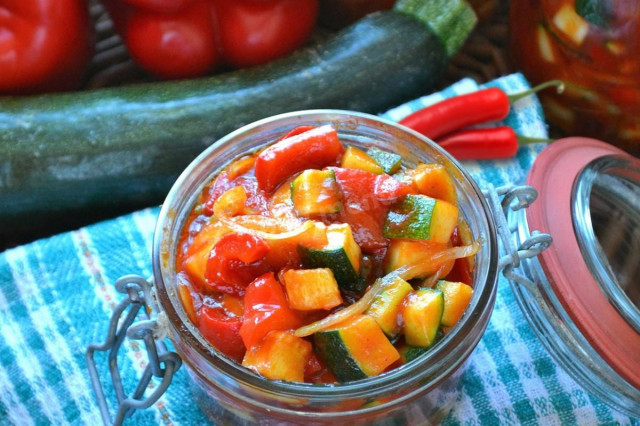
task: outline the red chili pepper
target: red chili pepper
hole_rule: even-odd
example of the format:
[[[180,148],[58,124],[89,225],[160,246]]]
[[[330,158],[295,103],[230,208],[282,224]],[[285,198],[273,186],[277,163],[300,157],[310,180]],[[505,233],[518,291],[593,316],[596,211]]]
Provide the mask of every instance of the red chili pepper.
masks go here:
[[[201,76],[223,65],[239,68],[261,64],[287,54],[304,44],[315,26],[318,9],[318,0],[102,0],[106,5],[117,30],[135,61],[147,71],[162,78],[185,78]]]
[[[527,138],[522,136],[518,136],[511,127],[507,126],[498,126],[500,127],[476,129],[465,129],[452,133],[437,141],[440,146],[448,152],[455,158],[459,160],[472,160],[489,159],[510,158],[515,155],[520,145],[525,143],[544,142],[549,142],[549,139],[543,139]]]
[[[331,125],[325,125],[299,133],[294,129],[293,136],[282,139],[270,146],[260,153],[256,159],[254,169],[259,188],[268,192],[272,191],[284,180],[298,172],[308,168],[319,168],[336,164],[344,150],[336,131]]]
[[[205,274],[206,285],[213,291],[239,295],[243,294],[247,286],[254,279],[270,269],[264,258],[269,251],[269,245],[261,238],[250,234],[232,233],[224,236],[216,243],[211,251],[207,262]]]
[[[559,91],[563,90],[563,83],[558,81],[549,81],[526,91],[510,95],[506,94],[503,90],[494,87],[452,97],[421,109],[400,120],[399,123],[419,132],[433,140],[437,139],[447,134],[463,128],[478,124],[502,120],[508,115],[511,103],[531,94],[550,86],[558,86]]]
[[[94,47],[94,32],[86,0],[3,0],[0,5],[0,94],[28,94],[76,89],[81,85],[92,59]]]

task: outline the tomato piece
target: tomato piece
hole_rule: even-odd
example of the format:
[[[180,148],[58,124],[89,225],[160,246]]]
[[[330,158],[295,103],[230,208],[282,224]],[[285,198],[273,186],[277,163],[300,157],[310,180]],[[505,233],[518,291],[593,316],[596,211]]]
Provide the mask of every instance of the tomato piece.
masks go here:
[[[269,251],[269,245],[261,238],[250,234],[232,233],[224,236],[215,244],[209,255],[205,272],[206,287],[214,291],[238,295],[243,294],[246,286],[258,276],[266,272],[270,268],[266,262],[265,257]]]
[[[255,164],[255,174],[259,188],[268,192],[272,192],[284,180],[296,173],[309,168],[320,168],[337,164],[344,149],[338,138],[336,130],[331,125],[324,125],[280,140],[267,148],[258,155]]]
[[[398,201],[408,194],[416,194],[416,191],[411,186],[396,179],[386,174],[376,175],[373,185],[373,194],[379,202],[386,204],[392,204]]]
[[[363,251],[371,253],[387,246],[387,242],[382,233],[383,223],[391,204],[399,200],[406,195],[415,192],[410,186],[397,180],[386,174],[379,175],[363,170],[332,167],[337,181],[343,194],[343,204],[344,208],[340,218],[351,226],[354,238]]]
[[[264,213],[268,211],[268,201],[264,193],[258,187],[258,183],[254,177],[242,176],[230,180],[228,172],[222,172],[210,187],[203,205],[203,214],[209,216],[213,215],[215,203],[225,192],[237,186],[243,186],[247,197],[245,202],[244,207],[258,214]]]
[[[243,341],[239,334],[242,323],[242,318],[228,314],[225,310],[219,307],[215,307],[204,305],[200,311],[199,322],[199,329],[203,336],[219,351],[236,361],[241,362],[246,351]]]
[[[261,340],[270,330],[287,330],[297,328],[303,325],[302,320],[298,314],[289,307],[283,287],[277,280],[273,272],[269,272],[257,278],[246,288],[244,299],[244,319],[239,333],[246,347],[251,348]]]

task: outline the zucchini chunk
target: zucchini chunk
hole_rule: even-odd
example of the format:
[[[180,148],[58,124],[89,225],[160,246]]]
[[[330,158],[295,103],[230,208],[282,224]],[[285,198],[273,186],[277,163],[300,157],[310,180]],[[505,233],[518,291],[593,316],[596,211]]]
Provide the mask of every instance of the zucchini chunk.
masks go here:
[[[401,166],[402,158],[399,154],[392,153],[375,148],[371,148],[366,151],[367,155],[373,159],[376,163],[382,167],[385,173],[389,174],[393,174],[397,172]]]
[[[448,202],[457,206],[457,194],[454,182],[451,176],[447,170],[443,165],[434,163],[428,164],[421,164],[417,166],[412,175],[412,184],[421,194]]]
[[[341,161],[341,167],[344,168],[356,169],[365,171],[376,174],[380,174],[384,173],[384,168],[366,153],[360,149],[353,146],[348,146],[346,149]]]
[[[321,170],[309,169],[304,171],[291,182],[291,197],[295,210],[300,216],[307,217],[324,214],[337,213],[341,208],[340,191],[336,181],[334,172],[331,170]]]
[[[269,379],[301,382],[304,381],[304,374],[305,368],[311,358],[313,351],[311,343],[286,331],[275,330],[269,332],[258,344],[248,349],[242,361],[242,365],[255,371],[261,375]]]
[[[306,268],[330,268],[340,288],[346,290],[358,292],[362,292],[366,286],[366,282],[360,277],[361,251],[359,246],[355,241],[351,228],[348,224],[333,224],[327,227],[327,244],[320,249],[301,245],[297,247],[303,264]]]
[[[399,346],[398,351],[400,355],[400,362],[403,364],[410,362],[417,358],[426,352],[429,351],[429,347],[413,346],[404,343]],[[442,329],[439,329],[437,333],[435,341],[439,341],[445,334]]]
[[[396,276],[392,282],[387,285],[383,291],[376,296],[369,307],[364,313],[374,318],[385,334],[391,339],[396,338],[401,330],[401,325],[399,321],[400,313],[405,296],[413,290],[412,286],[406,281]]]
[[[404,323],[403,329],[406,343],[411,346],[430,347],[434,344],[437,339],[444,308],[444,299],[443,292],[437,289],[425,288],[421,288],[409,294],[406,298],[403,312],[402,312]]]
[[[449,327],[454,326],[463,314],[469,303],[473,294],[473,288],[465,283],[459,282],[454,282],[443,280],[439,280],[435,288],[443,292],[444,298],[444,308],[441,322],[442,326]]]
[[[458,208],[450,203],[423,195],[408,194],[400,203],[389,211],[383,227],[383,235],[388,238],[420,239],[443,243],[448,242],[457,223],[458,217]]]
[[[437,253],[448,248],[447,244],[421,240],[394,239],[390,241],[385,260],[385,273],[389,273],[404,266],[417,264],[428,261]],[[454,259],[445,263],[437,263],[422,276],[415,278],[423,278],[434,273],[441,267],[443,267],[440,276],[444,277],[450,272],[454,265]]]
[[[380,374],[388,367],[399,359],[400,355],[373,318],[367,315],[356,315],[339,324],[336,328],[320,331],[314,335],[315,350],[317,354],[327,365],[338,381],[343,382],[360,379]]]
[[[331,270],[327,268],[320,268],[316,269],[288,270],[282,274],[282,280],[285,287],[289,302],[289,306],[293,309],[305,311],[325,309],[323,310],[328,310],[342,304],[342,298],[336,281]]]

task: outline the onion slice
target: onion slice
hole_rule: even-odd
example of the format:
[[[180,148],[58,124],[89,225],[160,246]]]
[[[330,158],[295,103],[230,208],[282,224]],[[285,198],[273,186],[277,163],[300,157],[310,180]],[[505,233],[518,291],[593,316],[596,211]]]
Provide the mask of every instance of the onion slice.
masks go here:
[[[258,215],[246,215],[244,216],[237,216],[233,218],[219,218],[219,221],[234,232],[251,234],[267,240],[281,240],[295,237],[311,229],[317,225],[316,222],[309,220],[301,224],[267,217]],[[269,232],[250,227],[252,224],[263,229],[272,229],[274,230],[283,229],[283,232]],[[295,229],[292,225],[296,225]]]

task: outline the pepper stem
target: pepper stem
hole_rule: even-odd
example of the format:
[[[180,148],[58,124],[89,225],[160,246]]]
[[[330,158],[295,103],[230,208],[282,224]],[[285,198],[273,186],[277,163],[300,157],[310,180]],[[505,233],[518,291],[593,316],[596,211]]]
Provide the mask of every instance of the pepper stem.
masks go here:
[[[519,146],[531,144],[536,143],[550,143],[554,141],[553,139],[545,138],[538,138],[525,136],[516,134],[517,141]]]
[[[559,80],[552,80],[540,84],[528,90],[508,95],[509,102],[512,103],[532,94],[533,94],[550,87],[555,86],[558,94],[562,93],[565,89],[565,85],[563,81]]]

